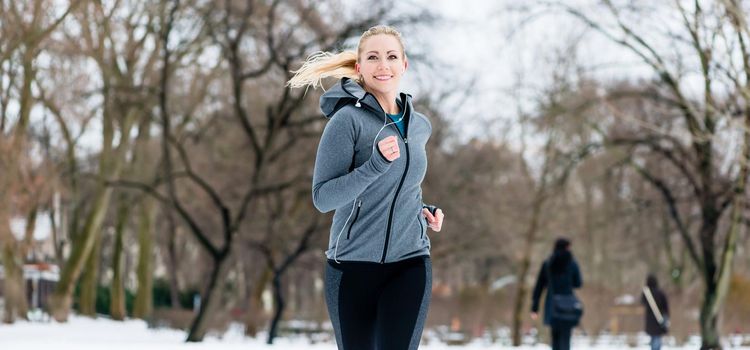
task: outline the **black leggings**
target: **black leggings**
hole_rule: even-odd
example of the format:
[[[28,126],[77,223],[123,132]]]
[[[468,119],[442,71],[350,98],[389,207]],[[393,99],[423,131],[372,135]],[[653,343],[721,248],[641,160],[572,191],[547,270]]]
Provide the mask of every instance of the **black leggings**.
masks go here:
[[[326,300],[330,317],[333,325],[339,350],[416,350],[419,344],[430,300],[432,275],[430,258],[426,255],[397,262],[384,264],[363,262],[336,262],[328,260],[326,268]]]
[[[551,327],[552,339],[552,350],[570,350],[571,341],[572,327]]]

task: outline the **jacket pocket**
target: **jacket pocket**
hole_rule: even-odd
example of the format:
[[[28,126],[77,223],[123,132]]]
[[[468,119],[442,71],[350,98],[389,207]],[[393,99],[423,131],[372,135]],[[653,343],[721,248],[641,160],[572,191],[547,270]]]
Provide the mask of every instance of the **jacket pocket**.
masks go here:
[[[420,239],[424,239],[425,227],[422,221],[425,220],[424,216],[422,215],[421,210],[418,219],[418,220],[420,227]]]
[[[348,230],[346,240],[350,239],[352,228],[356,221],[360,212],[362,201],[360,200],[357,205],[356,211],[353,219]]]

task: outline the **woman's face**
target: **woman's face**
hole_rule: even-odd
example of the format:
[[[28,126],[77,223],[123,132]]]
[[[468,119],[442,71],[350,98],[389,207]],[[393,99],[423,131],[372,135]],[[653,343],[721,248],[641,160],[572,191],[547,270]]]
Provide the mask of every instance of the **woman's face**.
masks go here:
[[[397,93],[400,81],[402,76],[406,70],[408,63],[404,56],[399,42],[397,38],[391,35],[385,34],[379,34],[366,39],[362,46],[361,53],[359,57],[359,61],[355,67],[357,71],[363,78],[365,86],[371,93],[382,94]]]

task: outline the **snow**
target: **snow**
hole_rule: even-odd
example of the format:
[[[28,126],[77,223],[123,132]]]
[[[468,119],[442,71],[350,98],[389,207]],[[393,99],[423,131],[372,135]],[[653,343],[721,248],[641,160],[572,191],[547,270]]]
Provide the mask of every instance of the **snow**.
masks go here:
[[[72,316],[67,323],[45,322],[18,322],[12,325],[0,325],[0,350],[99,350],[103,349],[108,350],[234,350],[274,349],[293,350],[335,350],[336,346],[329,341],[325,343],[311,344],[308,338],[278,338],[274,345],[266,345],[264,335],[257,338],[247,338],[242,335],[242,327],[238,325],[232,327],[220,337],[212,333],[201,343],[184,343],[185,332],[179,330],[163,329],[149,329],[145,321],[133,320],[119,322],[101,318],[97,319],[77,316]],[[549,349],[548,345],[527,346],[518,348],[506,347],[480,340],[465,346],[449,346],[434,340],[419,347],[423,350],[457,350],[502,349],[536,350]],[[574,338],[573,348],[607,350],[614,349],[648,349],[642,336],[639,340],[641,346],[633,348],[623,343],[619,345],[599,345],[592,347],[586,338]],[[679,348],[667,346],[662,349],[694,349],[699,347],[694,342]],[[612,339],[607,339],[606,344],[618,344]],[[727,345],[727,348],[750,350],[750,348],[735,348]]]

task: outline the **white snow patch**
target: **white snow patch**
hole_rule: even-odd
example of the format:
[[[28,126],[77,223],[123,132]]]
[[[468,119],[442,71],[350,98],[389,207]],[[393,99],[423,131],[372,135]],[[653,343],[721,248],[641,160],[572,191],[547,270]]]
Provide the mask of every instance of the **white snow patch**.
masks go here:
[[[0,349],[7,350],[186,350],[253,350],[258,349],[309,350],[336,350],[336,345],[329,342],[325,343],[311,344],[309,339],[303,337],[295,338],[278,338],[273,346],[265,344],[265,334],[255,338],[243,337],[241,325],[232,327],[220,337],[214,334],[207,336],[203,343],[184,343],[186,332],[169,329],[149,329],[146,322],[138,320],[131,320],[120,322],[102,318],[96,319],[77,316],[72,316],[67,323],[45,322],[18,322],[12,325],[0,325]],[[489,343],[485,340],[479,339],[469,344],[462,346],[449,346],[434,340],[419,347],[423,350],[460,350],[497,349],[536,350],[549,349],[549,345],[543,344],[516,348]],[[588,339],[576,337],[573,343],[575,349],[621,350],[648,349],[645,344],[635,348],[624,345],[599,345],[592,347]],[[662,348],[666,350],[695,348],[695,344],[690,344],[680,348],[668,346]],[[750,350],[748,347],[740,348],[727,344],[727,348]]]

